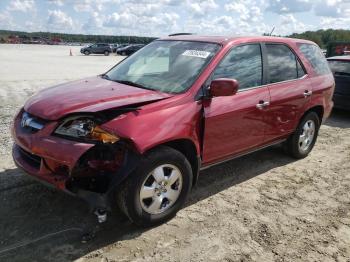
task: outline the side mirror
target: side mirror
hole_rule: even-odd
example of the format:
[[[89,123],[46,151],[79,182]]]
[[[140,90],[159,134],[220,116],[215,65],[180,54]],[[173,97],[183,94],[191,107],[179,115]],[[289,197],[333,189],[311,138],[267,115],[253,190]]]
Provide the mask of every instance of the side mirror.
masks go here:
[[[239,87],[239,83],[237,80],[233,79],[219,78],[220,79],[216,79],[211,82],[209,92],[212,97],[227,96],[231,96],[237,93]]]

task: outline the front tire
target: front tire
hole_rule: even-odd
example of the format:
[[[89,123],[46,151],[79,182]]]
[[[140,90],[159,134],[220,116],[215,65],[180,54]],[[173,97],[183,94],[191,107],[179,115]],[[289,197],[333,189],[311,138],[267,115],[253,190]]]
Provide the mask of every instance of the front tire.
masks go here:
[[[105,51],[104,54],[105,56],[109,56],[110,54],[110,52],[109,51]]]
[[[309,112],[303,117],[298,126],[296,130],[288,139],[285,144],[285,149],[288,154],[293,157],[297,159],[301,159],[306,157],[310,153],[314,146],[316,142],[321,122],[318,115],[314,112]]]
[[[85,56],[86,55],[90,55],[90,52],[86,50],[87,51],[84,51]]]
[[[182,207],[186,200],[192,186],[192,170],[190,164],[183,154],[176,150],[165,146],[162,146],[150,152],[143,157],[138,167],[128,178],[122,186],[117,195],[118,203],[120,208],[135,224],[146,227],[160,224],[167,221],[176,215],[177,211]]]

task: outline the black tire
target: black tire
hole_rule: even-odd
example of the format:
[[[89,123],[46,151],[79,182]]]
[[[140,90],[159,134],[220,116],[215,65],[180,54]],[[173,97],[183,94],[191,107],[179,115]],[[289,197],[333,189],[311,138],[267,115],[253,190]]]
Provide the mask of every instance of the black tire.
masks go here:
[[[110,54],[110,52],[106,50],[104,53],[105,56],[109,56]]]
[[[321,122],[320,121],[318,114],[314,112],[309,112],[302,118],[296,130],[288,139],[285,143],[284,146],[286,153],[290,155],[292,157],[297,159],[301,159],[306,157],[312,150],[316,142]],[[315,126],[314,135],[311,142],[310,142],[308,147],[304,150],[301,149],[299,138],[303,133],[305,124],[310,121],[314,122]]]
[[[122,55],[125,56],[127,55],[126,52],[122,52]]]
[[[144,156],[136,169],[119,188],[117,195],[118,204],[123,213],[133,222],[137,225],[147,227],[157,225],[165,222],[174,217],[179,209],[184,205],[192,186],[192,170],[190,164],[183,154],[176,150],[165,146],[161,146],[156,149],[151,151]],[[176,166],[182,175],[182,187],[176,201],[167,209],[158,214],[152,214],[145,211],[141,204],[140,195],[140,191],[151,172],[152,172],[155,168],[165,164]]]
[[[87,51],[84,51],[85,56],[86,55],[90,55],[90,52],[86,50]]]

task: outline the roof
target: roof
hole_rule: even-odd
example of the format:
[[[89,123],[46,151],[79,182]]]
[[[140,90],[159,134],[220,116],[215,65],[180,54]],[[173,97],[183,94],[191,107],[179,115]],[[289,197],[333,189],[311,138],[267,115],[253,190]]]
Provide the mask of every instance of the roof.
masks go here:
[[[265,42],[263,41],[276,42],[293,42],[304,43],[315,44],[312,42],[307,40],[291,38],[278,37],[264,36],[213,36],[193,35],[179,35],[175,36],[172,36],[164,37],[157,40],[171,40],[188,41],[211,42],[211,43],[226,44],[231,42],[240,41],[258,41]]]
[[[327,60],[337,60],[346,61],[350,61],[350,55],[346,55],[348,56],[338,56],[328,57]]]

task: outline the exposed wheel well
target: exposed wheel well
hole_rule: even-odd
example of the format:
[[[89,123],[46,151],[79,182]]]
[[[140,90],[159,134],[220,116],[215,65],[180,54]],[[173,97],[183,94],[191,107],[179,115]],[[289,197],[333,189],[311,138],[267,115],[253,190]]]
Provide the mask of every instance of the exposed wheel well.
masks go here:
[[[307,113],[311,112],[315,112],[319,117],[321,123],[323,118],[324,113],[324,109],[323,106],[319,105],[320,106],[316,106],[311,108],[307,111],[304,113],[303,118]]]
[[[200,167],[200,158],[198,157],[196,148],[194,144],[191,140],[185,139],[178,139],[180,140],[175,140],[162,144],[163,145],[170,147],[180,152],[187,158],[191,165],[192,169],[193,177],[193,181],[192,185],[194,186],[196,184]]]

